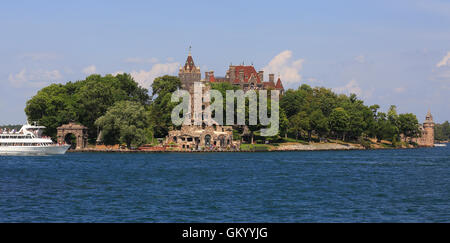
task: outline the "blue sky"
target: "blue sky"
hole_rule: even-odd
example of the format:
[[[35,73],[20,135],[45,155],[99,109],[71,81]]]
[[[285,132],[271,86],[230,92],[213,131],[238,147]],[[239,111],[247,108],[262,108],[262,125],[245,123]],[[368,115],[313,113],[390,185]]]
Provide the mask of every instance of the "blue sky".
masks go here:
[[[427,0],[423,1],[207,1],[79,1],[18,1],[2,2],[0,13],[0,124],[21,123],[26,121],[24,110],[26,101],[41,88],[51,83],[61,83],[83,79],[90,73],[102,74],[124,72],[131,73],[140,84],[148,87],[155,76],[166,74],[176,74],[180,64],[184,63],[190,44],[194,60],[202,72],[214,69],[216,76],[223,75],[230,63],[253,63],[257,70],[265,69],[266,78],[269,71],[280,75],[286,88],[295,88],[304,83],[314,86],[324,86],[343,93],[356,93],[368,104],[379,104],[384,111],[392,104],[397,105],[399,112],[413,112],[422,121],[429,108],[438,123],[450,119],[449,99],[450,93],[450,1]]]

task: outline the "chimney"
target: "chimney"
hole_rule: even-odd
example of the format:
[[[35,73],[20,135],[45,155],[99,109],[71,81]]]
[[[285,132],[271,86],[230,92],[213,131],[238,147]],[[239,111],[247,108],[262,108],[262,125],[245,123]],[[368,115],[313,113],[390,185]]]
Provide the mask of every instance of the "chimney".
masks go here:
[[[239,78],[240,82],[243,82],[244,80],[244,70],[240,70],[239,73]]]
[[[274,74],[269,74],[269,82],[274,82]]]
[[[230,66],[229,72],[230,76],[231,83],[232,81],[233,83],[236,78],[235,75],[236,75],[235,72],[235,68],[234,66]]]
[[[258,76],[261,82],[265,81],[264,80],[264,75],[263,77],[264,71],[259,71],[258,74]]]
[[[207,71],[205,71],[205,80],[208,81],[209,79],[209,72]]]

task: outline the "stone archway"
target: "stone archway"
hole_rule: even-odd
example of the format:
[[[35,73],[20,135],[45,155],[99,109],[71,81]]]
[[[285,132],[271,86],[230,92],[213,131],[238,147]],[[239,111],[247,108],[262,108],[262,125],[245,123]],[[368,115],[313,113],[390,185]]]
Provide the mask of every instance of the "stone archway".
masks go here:
[[[75,136],[76,140],[76,148],[74,149],[82,149],[87,147],[88,131],[87,127],[86,127],[82,125],[71,122],[69,124],[65,124],[57,128],[57,140],[59,144],[64,144],[65,142],[66,137],[68,134],[72,134]]]
[[[71,133],[67,133],[64,137],[63,141],[66,142],[64,143],[70,145],[70,149],[76,149],[77,143],[77,138],[75,134]]]

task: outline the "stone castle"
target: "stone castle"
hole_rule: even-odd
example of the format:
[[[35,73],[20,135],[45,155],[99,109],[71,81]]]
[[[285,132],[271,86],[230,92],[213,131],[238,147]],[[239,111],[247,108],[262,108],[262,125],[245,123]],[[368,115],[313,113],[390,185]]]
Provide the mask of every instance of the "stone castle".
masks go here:
[[[435,122],[434,124],[433,118],[430,111],[428,111],[424,123],[419,127],[420,131],[420,134],[418,138],[416,138],[412,139],[412,141],[423,147],[433,147],[434,145],[434,128]]]
[[[253,90],[267,90],[272,89],[279,90],[282,95],[284,92],[284,88],[280,77],[275,84],[274,78],[274,74],[269,74],[269,80],[264,82],[264,71],[257,72],[253,66],[237,65],[239,66],[230,65],[226,73],[225,77],[216,77],[213,70],[205,72],[204,79],[201,78],[200,68],[196,66],[190,51],[184,66],[180,67],[178,76],[181,82],[182,89],[186,90],[190,93],[192,98],[194,97],[194,83],[199,82],[203,83],[203,93],[207,92],[210,88],[209,84],[214,83],[226,82],[238,87],[244,91]],[[180,130],[171,130],[165,140],[167,144],[177,144],[181,149],[190,150],[232,150],[240,147],[240,141],[233,141],[233,130],[231,126],[209,125],[204,124],[200,125],[183,125]],[[202,102],[202,110],[210,104]],[[194,103],[192,100],[191,105],[192,111]],[[193,113],[191,117],[194,121]]]
[[[192,98],[194,97],[194,85],[197,81],[203,84],[203,93],[207,92],[210,88],[209,84],[214,83],[226,82],[238,87],[244,91],[264,89],[264,90],[273,89],[279,90],[281,95],[284,93],[284,88],[280,77],[275,84],[274,78],[274,74],[269,74],[269,80],[264,82],[264,71],[256,71],[253,65],[248,66],[242,65],[230,65],[224,77],[216,77],[213,71],[206,71],[202,80],[200,68],[195,65],[190,50],[184,66],[180,67],[178,75],[181,82],[181,87],[189,92]],[[211,126],[204,123],[201,125],[182,125],[181,129],[169,131],[169,133],[165,140],[165,144],[176,144],[180,149],[189,150],[229,150],[235,148],[239,148],[240,141],[233,141],[233,130],[231,126],[223,126],[216,124]],[[425,121],[419,128],[420,132],[419,138],[412,138],[411,141],[416,142],[419,146],[426,147],[430,147],[434,146],[434,123],[430,111],[428,111]],[[202,101],[202,109],[209,105],[209,103]],[[188,114],[193,122],[195,114]],[[193,110],[194,101],[191,101],[191,110]],[[204,118],[204,114],[199,114]]]
[[[214,83],[221,82],[227,82],[233,85],[238,86],[245,91],[253,89],[253,90],[264,89],[266,90],[271,89],[279,90],[281,95],[285,91],[281,79],[278,77],[276,84],[274,80],[274,74],[269,74],[269,80],[264,82],[264,71],[256,71],[253,65],[248,66],[242,65],[235,66],[231,64],[226,72],[225,77],[215,77],[214,71],[206,71],[203,80],[201,78],[200,68],[195,65],[190,51],[184,66],[179,68],[179,74],[178,74],[182,84],[182,88],[189,91],[192,90],[194,82]]]

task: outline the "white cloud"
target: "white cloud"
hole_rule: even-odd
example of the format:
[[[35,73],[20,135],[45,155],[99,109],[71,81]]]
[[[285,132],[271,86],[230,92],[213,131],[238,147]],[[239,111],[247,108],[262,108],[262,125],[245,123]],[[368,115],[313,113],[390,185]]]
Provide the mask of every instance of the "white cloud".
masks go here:
[[[172,63],[167,63],[161,64],[163,63],[154,64],[150,70],[148,71],[143,70],[131,72],[131,75],[137,83],[138,83],[143,87],[149,89],[155,78],[159,76],[166,75],[174,74],[177,71],[180,64],[178,62],[174,62]]]
[[[286,83],[293,83],[300,82],[302,78],[301,74],[298,72],[303,68],[304,59],[292,60],[292,51],[288,50],[285,50],[273,58],[266,67],[262,68],[266,74],[272,73],[277,74],[279,73],[283,82]]]
[[[84,68],[82,71],[84,74],[89,75],[93,74],[97,72],[97,69],[95,65],[91,65],[89,66]]]
[[[450,52],[448,52],[446,56],[438,63],[437,62],[436,67],[440,68],[441,67],[449,66],[450,68]]]
[[[50,70],[52,71],[42,70],[28,71],[24,68],[18,73],[14,74],[10,74],[8,79],[10,83],[13,87],[19,88],[24,87],[41,87],[56,81],[61,80],[62,76],[58,70]]]
[[[143,58],[135,57],[125,58],[124,62],[129,63],[141,64],[150,63],[157,63],[159,61],[158,59],[154,57],[150,58]]]
[[[355,94],[359,97],[364,98],[369,98],[372,96],[373,90],[371,90],[363,91],[356,80],[354,79],[353,79],[350,81],[345,85],[340,87],[334,88],[332,89],[337,93],[351,94]]]
[[[362,91],[358,84],[356,80],[352,79],[351,81],[344,86],[339,87],[335,88],[334,87],[335,92],[340,93],[346,93],[348,94],[353,93],[359,96],[362,94]]]

